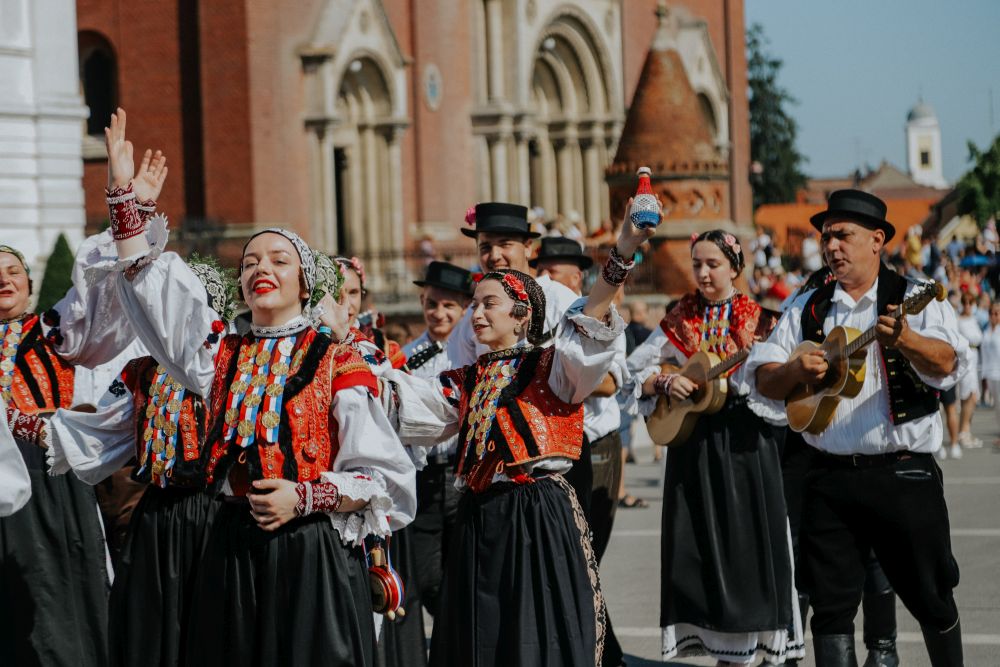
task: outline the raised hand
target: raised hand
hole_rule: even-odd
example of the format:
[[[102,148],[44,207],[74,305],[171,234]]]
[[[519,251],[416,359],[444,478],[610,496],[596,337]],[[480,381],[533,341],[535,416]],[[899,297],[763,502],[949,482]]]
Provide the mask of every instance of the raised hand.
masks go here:
[[[109,159],[108,164],[109,172],[108,189],[126,188],[135,175],[135,167],[133,157],[133,144],[125,138],[126,116],[125,110],[119,107],[111,117],[110,126],[105,128],[106,145]]]
[[[347,302],[345,290],[341,290],[341,301],[336,301],[331,293],[327,293],[320,302],[320,305],[323,309],[323,313],[320,318],[322,324],[330,327],[334,339],[338,341],[342,341],[346,338],[350,331],[350,322],[349,311],[350,307]]]
[[[616,245],[619,252],[626,260],[630,259],[637,249],[646,241],[656,234],[656,227],[639,229],[629,220],[628,213],[632,206],[633,198],[630,198],[626,204],[625,209],[626,213]]]
[[[168,172],[166,165],[166,158],[159,149],[154,153],[148,148],[144,154],[138,170],[133,179],[133,190],[139,202],[157,201]]]

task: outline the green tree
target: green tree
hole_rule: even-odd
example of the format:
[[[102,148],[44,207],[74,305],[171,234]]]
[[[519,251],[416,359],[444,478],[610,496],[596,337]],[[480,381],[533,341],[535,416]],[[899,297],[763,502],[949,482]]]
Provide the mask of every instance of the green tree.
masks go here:
[[[72,285],[72,270],[74,262],[74,255],[65,236],[61,232],[56,241],[52,252],[47,262],[39,290],[36,312],[42,313],[54,306],[66,293]]]
[[[753,24],[748,31],[746,40],[748,65],[751,159],[753,163],[751,178],[754,208],[766,203],[780,203],[794,201],[797,192],[807,181],[800,168],[806,159],[796,149],[797,124],[785,109],[796,101],[778,82],[778,75],[783,64],[781,60],[768,54],[765,49],[769,43],[760,24]]]
[[[1000,218],[1000,164],[1000,134],[986,151],[981,151],[972,141],[968,141],[969,159],[974,165],[957,183],[958,205],[957,211],[959,215],[971,215],[981,229],[992,219]]]

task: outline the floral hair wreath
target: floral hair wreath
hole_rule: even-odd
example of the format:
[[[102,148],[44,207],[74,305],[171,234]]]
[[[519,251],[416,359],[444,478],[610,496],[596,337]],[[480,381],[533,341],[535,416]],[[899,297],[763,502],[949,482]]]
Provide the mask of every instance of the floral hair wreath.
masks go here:
[[[334,259],[343,267],[352,269],[358,276],[363,290],[365,289],[366,279],[364,264],[358,257],[354,256],[349,258],[344,256],[339,256]]]
[[[734,235],[718,230],[713,230],[699,234],[700,233],[692,233],[690,240],[692,249],[697,242],[704,241],[713,243],[723,251],[731,260],[732,265],[738,270],[742,270],[743,263],[742,256],[742,247],[738,240]]]

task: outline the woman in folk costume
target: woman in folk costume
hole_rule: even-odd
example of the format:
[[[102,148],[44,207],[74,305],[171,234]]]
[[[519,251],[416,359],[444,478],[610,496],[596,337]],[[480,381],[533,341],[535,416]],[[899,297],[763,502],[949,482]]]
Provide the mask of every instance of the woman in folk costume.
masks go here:
[[[709,655],[721,665],[750,664],[760,656],[775,664],[804,653],[797,612],[779,453],[780,429],[767,424],[754,413],[766,408],[748,402],[749,389],[738,367],[728,378],[729,387],[726,402],[719,414],[700,419],[687,442],[668,448],[663,501],[661,592],[662,659],[683,655]],[[680,299],[646,341],[628,358],[641,413],[650,415],[660,394],[672,401],[684,401],[698,386],[679,374],[662,371],[661,364],[680,366],[697,351],[709,351],[724,359],[733,356],[767,335],[775,320],[732,284],[744,267],[744,256],[737,238],[718,229],[691,237],[692,268],[697,291]]]
[[[149,261],[141,248],[120,237],[118,254],[133,261],[119,285],[123,310],[155,358],[186,388],[206,397],[208,433],[200,458],[200,474],[210,490],[223,496],[200,567],[192,601],[186,664],[304,664],[373,665],[374,636],[369,579],[361,543],[367,535],[384,536],[410,520],[415,510],[414,471],[376,398],[377,382],[361,358],[349,347],[334,344],[314,329],[308,300],[315,281],[315,257],[295,233],[274,227],[254,234],[243,249],[239,285],[252,315],[252,330],[244,336],[230,335],[215,343],[209,340],[213,315],[199,281],[186,264],[167,254]]]
[[[373,339],[354,326],[357,322],[357,311],[360,306],[364,271],[359,259],[332,258],[320,252],[315,252],[317,268],[317,284],[313,294],[314,301],[322,304],[324,311],[319,331],[353,348],[365,361],[374,375],[379,378],[394,365]],[[427,664],[426,638],[423,625],[422,609],[416,577],[418,569],[410,543],[410,526],[394,531],[388,545],[388,557],[400,578],[404,594],[402,610],[393,610],[394,619],[375,618],[379,628],[376,655],[376,667],[422,667]],[[418,470],[426,464],[426,455],[422,448],[404,447]]]
[[[356,339],[360,339],[359,334],[371,341],[378,352],[371,354],[363,354],[378,375],[376,368],[402,368],[406,360],[399,343],[386,337],[381,328],[383,324],[381,314],[373,310],[361,312],[364,301],[367,297],[366,274],[364,266],[359,258],[338,256],[334,258],[344,274],[344,282],[343,289],[351,323],[352,335],[346,342]]]
[[[129,362],[109,392],[109,398],[93,413],[59,410],[50,420],[45,438],[52,474],[71,472],[88,484],[96,484],[132,462],[131,478],[147,486],[134,510],[112,588],[109,609],[110,665],[177,665],[183,662],[191,598],[197,571],[219,502],[206,492],[200,462],[207,430],[205,403],[201,396],[183,387],[150,355]],[[204,286],[208,304],[215,318],[207,342],[216,342],[235,313],[235,282],[212,261],[196,257],[188,265]],[[129,207],[128,203],[112,209],[117,215]]]
[[[528,274],[507,269],[486,273],[475,290],[472,322],[478,341],[491,349],[473,365],[443,373],[433,381],[390,370],[384,377],[392,391],[391,410],[405,442],[431,447],[458,432],[457,480],[463,489],[429,657],[432,665],[522,666],[576,666],[601,664],[605,609],[587,523],[575,494],[563,475],[580,454],[583,435],[582,402],[605,377],[615,357],[614,341],[625,327],[610,302],[631,268],[634,249],[652,233],[626,225],[614,253],[587,300],[578,300],[560,323],[553,346],[541,348],[546,296]]]

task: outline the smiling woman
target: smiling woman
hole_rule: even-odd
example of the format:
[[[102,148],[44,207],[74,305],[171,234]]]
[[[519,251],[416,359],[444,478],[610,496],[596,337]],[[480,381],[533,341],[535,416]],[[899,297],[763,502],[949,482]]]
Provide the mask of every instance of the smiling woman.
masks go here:
[[[253,318],[249,334],[211,338],[214,313],[190,268],[172,252],[154,257],[134,241],[127,210],[111,222],[120,254],[132,257],[119,292],[122,310],[161,365],[183,386],[205,398],[207,431],[202,455],[195,460],[201,486],[224,499],[211,526],[190,604],[185,663],[190,664],[298,664],[373,665],[374,630],[367,569],[361,544],[367,536],[384,537],[409,522],[415,511],[414,468],[375,399],[377,381],[357,351],[316,332],[317,318],[309,302],[317,277],[315,257],[308,245],[293,231],[271,227],[252,236],[244,248],[240,269],[240,286]],[[128,176],[130,151],[111,150],[113,174]],[[125,143],[120,123],[114,123],[112,144]],[[289,573],[296,575],[289,590]]]

